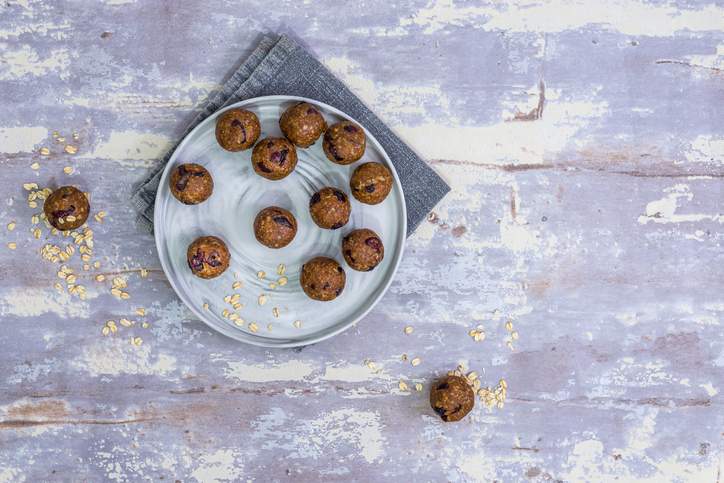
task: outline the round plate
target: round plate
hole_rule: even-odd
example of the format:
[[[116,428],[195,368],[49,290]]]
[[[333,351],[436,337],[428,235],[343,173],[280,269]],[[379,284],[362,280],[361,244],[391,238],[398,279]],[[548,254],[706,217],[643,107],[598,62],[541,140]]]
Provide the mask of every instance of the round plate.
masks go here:
[[[380,299],[390,285],[402,256],[406,234],[406,209],[401,184],[394,167],[378,141],[365,129],[367,140],[366,151],[361,161],[347,166],[341,166],[328,161],[323,152],[321,139],[308,149],[297,148],[298,162],[294,173],[279,181],[269,181],[255,174],[251,165],[251,149],[233,153],[220,148],[215,137],[215,123],[220,111],[206,119],[188,134],[173,153],[162,175],[155,203],[154,225],[156,243],[162,267],[176,293],[192,312],[211,327],[232,338],[255,345],[271,347],[290,347],[310,344],[338,334],[365,316]],[[388,197],[379,205],[364,205],[351,196],[352,211],[349,223],[339,230],[323,230],[312,221],[308,208],[310,196],[323,186],[334,186],[350,195],[349,180],[353,171],[364,160],[384,163],[394,175],[394,186]],[[329,302],[314,301],[305,295],[299,283],[300,270],[303,263],[319,255],[335,258],[346,270],[346,287],[338,298]],[[266,96],[242,101],[225,109],[243,107],[257,114],[261,124],[261,139],[268,136],[282,136],[278,123],[279,118],[286,108],[302,100],[316,106],[330,125],[342,120],[350,120],[361,124],[339,110],[314,100],[288,96]],[[232,252],[230,268],[216,279],[204,280],[192,275],[186,260],[187,247],[195,238],[207,235],[220,236]],[[174,199],[168,185],[169,174],[177,165],[191,162],[203,165],[215,179],[212,197],[199,205],[187,206]],[[253,232],[253,221],[259,210],[273,205],[284,207],[294,214],[298,224],[297,236],[288,246],[280,249],[270,249],[258,243]],[[342,237],[356,228],[371,228],[384,242],[385,258],[372,272],[358,272],[347,266],[341,254]],[[285,265],[288,284],[269,287],[281,277],[276,271],[280,264]],[[236,310],[223,298],[236,292],[243,307]],[[229,320],[230,313],[237,313],[243,322]],[[241,281],[240,289],[231,288],[235,281]],[[260,304],[261,294],[266,295],[266,303]],[[258,272],[265,272],[265,278],[258,277]]]

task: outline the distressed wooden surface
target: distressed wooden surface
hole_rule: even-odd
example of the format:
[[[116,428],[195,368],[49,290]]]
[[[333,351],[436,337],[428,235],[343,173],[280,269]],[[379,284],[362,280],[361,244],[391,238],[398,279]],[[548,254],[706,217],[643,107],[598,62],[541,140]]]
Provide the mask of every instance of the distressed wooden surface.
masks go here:
[[[722,466],[724,341],[721,324],[724,307],[722,184],[724,173],[724,7],[716,2],[497,2],[360,0],[341,8],[340,2],[107,0],[99,2],[11,1],[0,4],[0,128],[2,246],[0,250],[0,482],[56,480],[317,481],[321,479],[371,481],[719,481]],[[180,304],[160,270],[152,237],[138,229],[127,200],[132,190],[209,94],[255,44],[263,31],[291,30],[426,158],[454,189],[410,240],[397,278],[381,303],[361,324],[334,339],[302,350],[267,350],[238,344],[209,330]],[[85,302],[54,290],[58,267],[38,257],[41,245],[59,241],[44,229],[41,240],[33,239],[23,182],[51,185],[69,182],[91,191],[94,209],[109,212],[104,223],[91,222],[100,269],[83,273],[77,255],[70,263],[89,290]],[[509,396],[503,409],[486,410],[481,403],[463,423],[444,425],[426,403],[430,380],[461,363],[478,372],[485,386],[506,379]],[[122,328],[114,337],[100,335],[106,319],[134,318],[136,307],[145,307],[150,328]],[[131,298],[123,302],[109,295],[109,283],[94,282],[96,273],[127,276]],[[78,131],[78,154],[66,154],[50,134],[55,130],[68,138]],[[505,322],[510,319],[520,336],[509,349]],[[487,340],[474,343],[467,332],[482,323]],[[424,384],[424,392],[398,390],[400,380]],[[401,360],[401,354],[422,358],[419,367]],[[375,374],[362,363],[369,358],[382,369]],[[140,348],[129,344],[130,335],[143,337]],[[10,233],[3,226],[13,219],[18,227]]]

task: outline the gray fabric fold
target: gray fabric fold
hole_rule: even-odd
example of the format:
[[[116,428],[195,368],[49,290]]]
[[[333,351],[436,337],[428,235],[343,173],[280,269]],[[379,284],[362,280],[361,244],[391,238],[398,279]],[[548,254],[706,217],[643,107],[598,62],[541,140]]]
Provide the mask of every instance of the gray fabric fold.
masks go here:
[[[402,183],[407,207],[407,218],[408,234],[412,233],[427,214],[450,190],[446,183],[343,84],[312,55],[290,37],[283,36],[265,36],[249,57],[226,82],[220,91],[211,98],[185,131],[184,136],[207,117],[221,108],[245,99],[268,95],[289,95],[305,97],[327,103],[348,114],[362,124],[375,136],[387,153],[395,167]],[[140,223],[152,231],[155,196],[161,175],[165,166],[174,150],[174,146],[151,175],[137,187],[132,196],[132,203],[138,211]]]

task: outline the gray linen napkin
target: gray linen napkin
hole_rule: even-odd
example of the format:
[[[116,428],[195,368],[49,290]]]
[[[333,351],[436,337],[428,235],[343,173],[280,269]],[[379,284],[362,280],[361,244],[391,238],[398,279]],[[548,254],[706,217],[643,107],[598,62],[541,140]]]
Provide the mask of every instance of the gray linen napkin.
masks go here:
[[[209,100],[203,111],[191,122],[184,136],[207,117],[221,108],[245,99],[268,95],[289,95],[305,97],[321,101],[337,108],[353,117],[368,129],[383,146],[395,167],[402,183],[407,207],[407,235],[411,234],[427,214],[450,190],[446,183],[349,90],[311,54],[288,36],[265,36],[256,49],[223,86],[221,91]],[[172,154],[173,148],[165,157],[157,169],[133,192],[132,201],[139,213],[139,220],[150,232],[153,228],[153,215],[155,196],[163,169]]]

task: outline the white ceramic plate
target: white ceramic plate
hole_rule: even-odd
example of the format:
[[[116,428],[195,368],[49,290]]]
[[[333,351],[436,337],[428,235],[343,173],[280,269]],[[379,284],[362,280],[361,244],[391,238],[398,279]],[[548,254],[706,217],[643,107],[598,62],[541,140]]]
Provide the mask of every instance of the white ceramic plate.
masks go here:
[[[366,129],[367,147],[362,160],[349,166],[340,166],[327,160],[322,150],[321,139],[308,149],[297,148],[298,163],[294,172],[282,181],[269,181],[255,174],[250,161],[252,149],[235,153],[224,151],[215,140],[216,113],[197,126],[180,144],[173,154],[162,176],[155,203],[155,239],[162,267],[176,293],[195,315],[216,330],[232,338],[259,346],[290,347],[310,344],[338,334],[365,316],[380,299],[390,285],[402,256],[406,233],[406,209],[401,184],[394,167],[380,144]],[[347,278],[344,292],[333,302],[312,301],[303,292],[299,283],[301,264],[318,255],[334,258],[345,268]],[[243,101],[228,107],[243,107],[256,113],[261,123],[261,139],[268,136],[282,136],[277,121],[286,108],[302,100],[317,106],[330,125],[344,119],[356,121],[337,109],[313,100],[288,96],[266,96]],[[216,279],[204,280],[192,275],[186,260],[187,247],[195,238],[206,235],[218,236],[225,241],[231,253],[231,264],[227,271]],[[206,202],[192,206],[184,205],[174,198],[168,186],[168,174],[178,165],[192,162],[204,165],[214,178],[214,192]],[[354,169],[365,160],[384,163],[394,175],[394,187],[384,202],[373,206],[360,203],[350,194],[349,180]],[[273,204],[292,211],[298,223],[297,236],[287,247],[274,250],[259,244],[253,233],[253,220],[260,210]],[[381,237],[385,248],[384,260],[371,272],[358,272],[347,266],[341,254],[341,239],[355,228],[371,228]],[[313,222],[308,210],[309,199],[314,192],[325,186],[335,186],[350,195],[352,211],[349,223],[339,230],[323,230]],[[245,322],[241,327],[222,315],[224,309],[234,312],[233,307],[224,301],[224,296],[240,293],[239,302],[245,305],[236,311]],[[277,268],[280,263],[286,266],[287,285],[270,289],[269,284],[278,280]],[[259,306],[258,299],[261,294],[267,295],[267,303]],[[237,279],[243,283],[241,289],[233,290],[232,285]],[[249,326],[253,321],[259,329],[252,333]],[[267,272],[264,280],[257,277],[258,271]],[[294,326],[296,320],[301,321],[301,329]],[[279,317],[274,317],[274,308],[278,309]]]

